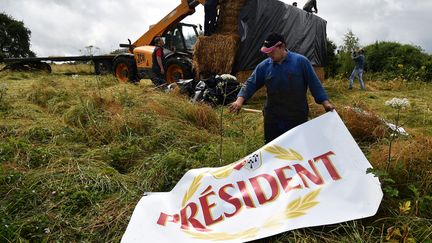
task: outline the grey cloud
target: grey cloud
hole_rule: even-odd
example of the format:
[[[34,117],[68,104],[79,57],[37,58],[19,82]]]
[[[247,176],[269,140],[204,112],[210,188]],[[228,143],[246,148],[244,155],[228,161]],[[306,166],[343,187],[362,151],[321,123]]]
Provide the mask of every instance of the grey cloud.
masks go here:
[[[18,20],[22,20],[32,32],[32,48],[39,56],[58,55],[80,55],[79,50],[89,45],[98,46],[102,52],[107,52],[117,49],[119,43],[125,43],[128,38],[135,40],[148,30],[149,25],[154,24],[179,4],[181,0],[96,0],[76,0],[72,1],[60,0],[0,0],[0,9]],[[432,36],[427,31],[428,25],[432,20],[432,16],[429,12],[432,8],[432,1],[418,0],[407,1],[401,0],[364,0],[358,1],[336,0],[318,0],[319,16],[327,20],[328,24],[327,30],[329,38],[340,45],[344,34],[350,29],[359,37],[361,45],[368,45],[378,40],[399,42],[419,45],[427,51],[432,54]],[[198,11],[188,19],[193,23],[202,23],[203,19],[202,6]],[[305,0],[298,1],[300,7],[304,5]],[[289,4],[293,1],[283,0]]]
[[[127,42],[127,38],[134,40],[140,36],[147,30],[149,25],[154,23],[170,11],[176,4],[169,0],[151,1],[127,0],[128,1],[101,0],[97,1],[87,0],[64,1],[62,0],[0,0],[0,9],[18,20],[22,20],[32,33],[31,39],[32,49],[36,52],[38,56],[61,55],[80,55],[79,50],[89,45],[98,46],[104,53],[109,52],[118,48],[118,44]]]
[[[318,6],[321,16],[328,21],[328,34],[330,39],[335,40],[340,46],[344,34],[350,29],[360,38],[360,44],[365,45],[371,44],[377,41],[396,41],[405,44],[419,45],[428,52],[432,54],[432,47],[431,36],[425,30],[425,24],[432,22],[432,16],[429,12],[432,8],[432,1],[416,0],[411,1],[397,0],[380,0],[346,1],[339,0],[331,1],[318,1]]]

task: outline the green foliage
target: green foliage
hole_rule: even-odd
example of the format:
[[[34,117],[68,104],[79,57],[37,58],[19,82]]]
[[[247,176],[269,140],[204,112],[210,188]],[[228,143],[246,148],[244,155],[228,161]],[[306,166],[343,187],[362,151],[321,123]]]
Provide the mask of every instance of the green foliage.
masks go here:
[[[0,13],[0,59],[4,58],[17,57],[32,57],[36,55],[30,50],[30,37],[31,33],[30,30],[25,27],[23,22],[14,20],[13,18],[9,16],[4,13]]]
[[[358,50],[360,46],[359,43],[359,38],[355,36],[355,35],[350,29],[344,36],[343,43],[340,47],[338,52],[336,64],[335,65],[337,69],[337,73],[341,75],[345,80],[349,76],[353,69],[355,64],[354,63],[351,56],[352,52]]]
[[[382,188],[386,196],[391,197],[397,197],[399,196],[399,192],[397,188],[395,188],[395,180],[393,180],[390,176],[387,171],[372,168],[368,168],[366,172],[368,173],[372,173],[374,176],[379,178],[381,183],[382,183]]]
[[[353,30],[350,30],[346,33],[345,34],[343,40],[343,44],[340,48],[340,52],[351,53],[356,50],[360,48],[359,42],[359,38],[355,36],[355,34],[351,31]]]
[[[336,45],[334,42],[328,39],[327,38],[326,45],[327,45],[326,52],[326,59],[325,72],[326,78],[331,77],[335,77],[337,73],[338,65],[336,53],[337,46]]]
[[[370,71],[377,72],[387,71],[392,72],[399,71],[403,67],[413,67],[420,68],[425,59],[427,55],[424,54],[419,47],[408,45],[403,45],[399,43],[393,42],[377,42],[364,48],[367,54],[368,67]]]
[[[432,82],[432,56],[430,55],[427,60],[428,61],[424,62],[421,68],[420,72],[420,76],[424,78],[423,79],[429,82]]]
[[[351,73],[355,65],[354,61],[352,60],[351,53],[347,52],[339,52],[338,56],[337,54],[337,60],[338,72],[341,76],[342,74],[342,78],[347,79]]]
[[[432,212],[430,210],[432,207],[432,194],[420,188],[419,188],[414,184],[409,184],[408,189],[412,192],[413,196],[412,194],[413,201],[417,202],[416,203],[416,212],[414,213],[421,215],[428,215],[432,216]]]
[[[364,48],[366,53],[366,62],[369,71],[386,73],[390,79],[398,77],[409,80],[415,80],[432,81],[432,73],[431,69],[432,65],[431,57],[423,52],[420,47],[418,47],[406,44],[405,45],[394,42],[376,42],[376,43],[369,45]]]

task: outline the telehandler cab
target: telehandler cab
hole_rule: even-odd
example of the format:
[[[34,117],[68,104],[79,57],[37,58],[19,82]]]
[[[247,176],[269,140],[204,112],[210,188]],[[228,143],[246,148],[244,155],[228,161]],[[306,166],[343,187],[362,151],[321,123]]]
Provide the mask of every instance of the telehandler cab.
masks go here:
[[[149,30],[133,43],[129,40],[129,44],[120,44],[120,47],[124,47],[128,48],[128,53],[121,54],[115,57],[113,61],[113,66],[114,74],[120,82],[136,81],[142,78],[146,78],[151,77],[152,58],[152,54],[155,47],[154,39],[159,36],[164,38],[166,43],[164,51],[167,69],[166,72],[166,79],[168,83],[172,83],[179,79],[193,78],[192,63],[192,49],[199,33],[196,25],[180,23],[181,20],[195,12],[195,7],[200,4],[204,4],[206,0],[181,0],[181,4],[178,6],[156,24],[151,26]]]

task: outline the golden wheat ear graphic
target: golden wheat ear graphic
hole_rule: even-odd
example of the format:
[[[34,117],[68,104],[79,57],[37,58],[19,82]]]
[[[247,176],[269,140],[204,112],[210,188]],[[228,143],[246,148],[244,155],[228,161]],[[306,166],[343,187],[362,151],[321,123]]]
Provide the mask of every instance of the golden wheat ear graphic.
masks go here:
[[[246,161],[240,160],[239,161],[232,163],[226,166],[220,168],[209,173],[212,175],[217,179],[223,179],[228,177],[232,173],[234,169],[239,170],[242,168]]]
[[[307,214],[307,211],[312,208],[319,204],[319,203],[320,202],[315,200],[319,194],[321,190],[322,189],[317,189],[307,194],[306,196],[297,198],[288,204],[285,210],[285,215],[286,219],[295,218],[300,217]]]
[[[193,238],[203,240],[211,240],[215,242],[223,242],[228,240],[243,239],[250,239],[256,237],[259,231],[259,228],[252,228],[242,231],[233,233],[221,232],[209,232],[201,233],[203,232],[182,231],[186,234]]]
[[[183,198],[182,203],[182,207],[184,207],[189,200],[195,193],[198,189],[201,184],[201,180],[202,180],[206,172],[195,177],[192,182],[190,186],[186,192]]]
[[[303,157],[296,151],[292,149],[288,148],[289,149],[284,149],[283,147],[276,145],[272,145],[274,146],[269,146],[264,149],[266,151],[270,153],[275,155],[275,159],[276,158],[284,160],[295,160],[302,161],[303,159]]]
[[[282,226],[286,220],[295,218],[303,216],[307,214],[310,209],[318,205],[320,202],[315,199],[320,195],[321,188],[319,188],[313,191],[312,191],[303,197],[299,197],[293,200],[287,205],[282,213],[278,213],[268,218],[262,226],[262,228],[270,229],[274,229]]]
[[[213,171],[209,172],[214,178],[218,179],[222,179],[226,178],[231,174],[234,169],[239,170],[242,168],[245,163],[245,161],[241,160],[238,161],[233,163],[215,170]],[[192,182],[187,191],[186,191],[182,201],[182,206],[185,206],[187,202],[196,192],[201,184],[201,182],[204,176],[209,171],[206,171],[195,177]]]

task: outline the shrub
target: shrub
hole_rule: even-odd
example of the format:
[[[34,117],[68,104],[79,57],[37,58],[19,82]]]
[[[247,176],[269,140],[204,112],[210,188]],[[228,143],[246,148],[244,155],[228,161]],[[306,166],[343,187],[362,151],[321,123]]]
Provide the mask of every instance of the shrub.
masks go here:
[[[369,71],[376,72],[384,72],[390,74],[395,74],[398,76],[408,80],[416,80],[420,79],[424,81],[430,81],[431,78],[430,73],[431,71],[426,68],[431,65],[430,63],[431,57],[422,51],[423,50],[419,47],[406,44],[405,45],[395,42],[378,42],[365,47],[367,68]]]

